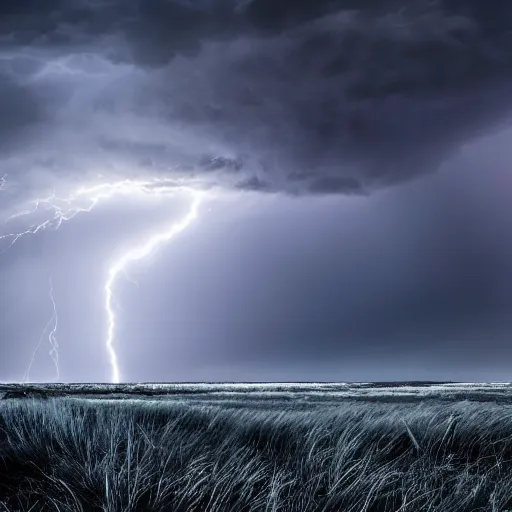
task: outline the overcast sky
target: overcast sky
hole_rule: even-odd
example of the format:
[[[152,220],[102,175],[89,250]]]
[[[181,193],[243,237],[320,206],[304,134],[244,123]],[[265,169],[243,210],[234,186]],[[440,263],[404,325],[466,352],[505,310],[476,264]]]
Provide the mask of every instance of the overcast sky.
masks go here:
[[[60,212],[91,205],[71,198],[77,188],[128,179],[141,181],[168,180],[205,192],[196,221],[149,257],[128,267],[115,283],[115,346],[123,381],[445,380],[512,381],[512,83],[512,5],[507,0],[343,0],[3,0],[0,4],[0,236],[24,231]],[[56,326],[61,381],[110,381],[112,373],[105,344],[108,326],[104,288],[112,260],[188,213],[192,199],[186,191],[169,196],[144,198],[125,195],[106,200],[57,227],[56,223],[16,240],[10,235],[0,240],[0,381],[21,381],[53,312],[51,290],[58,315],[43,338],[30,373],[31,380],[46,381],[55,377],[48,334]],[[10,218],[33,209],[34,199],[56,197],[34,213]]]

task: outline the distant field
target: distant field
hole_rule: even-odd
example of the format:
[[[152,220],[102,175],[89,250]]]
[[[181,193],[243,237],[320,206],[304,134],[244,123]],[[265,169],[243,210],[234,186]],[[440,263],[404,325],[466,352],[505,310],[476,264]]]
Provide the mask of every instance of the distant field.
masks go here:
[[[107,385],[0,385],[0,482],[0,511],[135,511],[210,512],[239,511],[267,512],[348,511],[478,511],[504,512],[512,508],[512,387],[507,384],[394,383],[366,384],[196,384],[162,385],[157,384]]]

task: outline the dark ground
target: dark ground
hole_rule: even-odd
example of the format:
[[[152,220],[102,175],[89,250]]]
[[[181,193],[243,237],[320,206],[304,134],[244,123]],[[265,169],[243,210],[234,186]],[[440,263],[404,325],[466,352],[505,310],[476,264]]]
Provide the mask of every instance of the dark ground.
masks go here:
[[[298,511],[474,511],[504,512],[512,507],[512,387],[507,384],[409,383],[312,384],[190,384],[64,385],[52,384],[0,385],[0,491],[0,510],[119,511]]]

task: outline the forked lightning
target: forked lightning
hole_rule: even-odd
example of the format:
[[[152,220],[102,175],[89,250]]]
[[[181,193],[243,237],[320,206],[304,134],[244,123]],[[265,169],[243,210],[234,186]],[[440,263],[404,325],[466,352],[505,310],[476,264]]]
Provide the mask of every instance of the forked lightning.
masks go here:
[[[118,277],[125,272],[130,264],[143,259],[184,230],[197,218],[199,208],[204,192],[184,185],[180,182],[158,178],[148,180],[132,180],[128,179],[112,182],[104,182],[86,187],[81,187],[62,197],[58,196],[55,191],[46,197],[37,198],[30,203],[27,208],[10,216],[6,222],[11,222],[24,217],[42,216],[41,220],[32,224],[26,229],[11,232],[0,236],[0,243],[5,240],[6,246],[0,254],[12,247],[20,238],[38,233],[48,229],[57,229],[80,213],[91,212],[98,204],[120,196],[125,196],[133,199],[171,197],[180,192],[186,192],[192,196],[192,201],[188,212],[184,218],[166,225],[159,231],[152,233],[147,240],[123,253],[110,264],[104,288],[107,325],[106,347],[109,357],[111,372],[111,381],[117,384],[120,380],[120,374],[117,354],[114,347],[116,322],[113,291]],[[40,347],[47,331],[51,328],[48,338],[51,346],[50,355],[56,367],[57,379],[61,378],[60,373],[56,335],[58,315],[53,293],[53,286],[50,280],[50,295],[53,306],[53,316],[43,332],[25,374],[25,380],[28,381],[36,353]],[[5,185],[5,175],[0,181],[0,191]]]
[[[58,325],[58,314],[56,304],[53,293],[53,284],[51,278],[49,282],[50,288],[50,297],[53,309],[51,318],[45,327],[42,333],[38,343],[32,354],[30,362],[24,376],[24,382],[30,382],[30,373],[35,360],[36,355],[41,346],[46,333],[49,331],[48,338],[50,346],[50,350],[49,354],[54,364],[56,373],[54,381],[60,381],[60,375],[58,343],[56,336]]]

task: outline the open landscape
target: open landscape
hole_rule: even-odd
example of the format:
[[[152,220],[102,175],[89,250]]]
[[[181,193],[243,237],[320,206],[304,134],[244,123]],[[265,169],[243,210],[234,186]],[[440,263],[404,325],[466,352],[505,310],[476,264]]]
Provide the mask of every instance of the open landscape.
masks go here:
[[[408,383],[342,384],[320,383],[260,384],[189,384],[65,385],[1,385],[0,390],[0,508],[6,511],[171,511],[175,512],[280,511],[480,511],[503,512],[512,507],[512,386],[506,384]]]
[[[0,512],[512,512],[512,0],[0,0]]]

